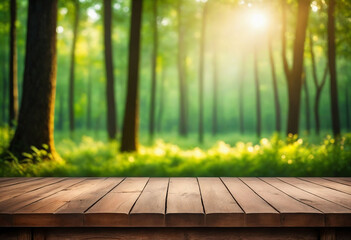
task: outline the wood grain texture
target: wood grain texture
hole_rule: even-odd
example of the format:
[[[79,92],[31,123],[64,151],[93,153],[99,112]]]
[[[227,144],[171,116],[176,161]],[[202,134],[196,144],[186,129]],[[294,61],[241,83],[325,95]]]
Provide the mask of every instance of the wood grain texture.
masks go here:
[[[351,178],[173,178],[147,178],[32,178],[10,178],[0,179],[0,194],[0,227],[134,227],[240,227],[337,227],[351,227],[351,195],[348,190],[350,186]],[[37,234],[39,239],[44,234]]]
[[[277,189],[263,181],[257,178],[241,178],[241,180],[273,207],[280,212],[281,220],[281,225],[284,226],[294,227],[303,225],[304,226],[316,227],[317,226],[324,226],[324,218],[323,213],[311,207],[300,202]]]
[[[196,178],[171,178],[170,180],[167,199],[166,224],[168,226],[202,226],[205,224],[205,220],[204,213],[199,186]]]
[[[351,186],[335,182],[320,178],[300,178],[300,179],[317,184],[322,186],[336,190],[342,192],[347,193],[351,195]]]
[[[338,226],[347,226],[351,221],[351,210],[329,201],[295,187],[276,178],[263,178],[262,180],[273,186],[283,192],[295,199],[320,211],[324,213],[325,217],[325,225],[329,227]]]
[[[133,226],[165,226],[165,218],[166,200],[168,188],[169,180],[168,178],[151,178],[144,189],[142,193],[138,199],[130,213],[130,224]]]
[[[143,190],[149,179],[150,178],[128,178],[121,182],[117,187],[107,194],[101,199],[85,213],[84,220],[84,224],[87,226],[106,226],[110,227],[117,226],[129,226],[129,214],[133,206]]]
[[[243,210],[244,210],[245,214],[245,226],[256,227],[260,227],[267,226],[265,227],[274,226],[280,226],[280,216],[278,211],[273,208],[265,201],[251,189],[238,178],[222,178],[222,180]]]
[[[200,187],[201,195],[205,211],[206,217],[206,226],[236,227],[245,226],[244,213],[240,207],[235,201],[230,193],[219,178],[199,178],[198,181]]]
[[[303,190],[325,199],[328,200],[345,207],[351,209],[351,199],[350,195],[336,190],[332,189],[316,184],[299,179],[295,178],[278,178],[280,179],[285,182],[286,182]]]

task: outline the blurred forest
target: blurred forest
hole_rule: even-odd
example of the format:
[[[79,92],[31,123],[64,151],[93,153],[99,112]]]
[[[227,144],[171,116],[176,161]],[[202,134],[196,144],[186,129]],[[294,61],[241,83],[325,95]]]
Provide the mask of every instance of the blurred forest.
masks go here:
[[[5,176],[250,176],[351,176],[351,137],[350,133],[351,77],[351,2],[346,0],[107,0],[6,0],[0,2],[0,77],[0,120],[1,124],[0,137],[0,175]]]

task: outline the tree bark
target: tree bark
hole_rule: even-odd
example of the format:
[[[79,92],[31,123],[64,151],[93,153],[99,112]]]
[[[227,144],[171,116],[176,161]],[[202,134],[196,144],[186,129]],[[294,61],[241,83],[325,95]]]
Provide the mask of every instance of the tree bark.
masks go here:
[[[59,158],[55,151],[53,135],[54,123],[54,111],[57,63],[56,60],[56,35],[57,13],[57,0],[29,0],[28,11],[26,53],[23,87],[23,93],[16,132],[10,144],[9,150],[18,158],[22,158],[22,152],[31,152],[31,146],[39,148],[43,148],[43,144],[47,144],[47,151],[51,153],[54,159]]]
[[[17,46],[16,48],[17,40],[16,28],[17,10],[17,5],[16,0],[10,0],[10,48],[9,81],[9,126],[14,127],[17,121],[18,117],[18,82],[17,71],[18,73],[17,64]]]
[[[166,73],[165,69],[162,70],[161,83],[160,89],[159,102],[158,116],[157,123],[157,131],[160,132],[162,131],[162,123],[164,107],[164,103],[165,99],[164,94],[164,89]]]
[[[268,42],[269,57],[270,61],[272,78],[273,88],[274,97],[275,115],[275,131],[279,133],[281,130],[281,114],[279,96],[277,82],[277,78],[276,74],[274,58],[273,54],[272,41],[272,37],[270,32]]]
[[[130,35],[129,50],[128,82],[126,105],[125,110],[123,127],[121,147],[121,152],[128,152],[137,151],[138,145],[138,138],[139,116],[139,96],[138,92],[139,80],[139,67],[140,45],[141,20],[142,12],[142,0],[132,0],[131,25]]]
[[[157,11],[157,0],[154,0],[153,3],[153,47],[151,63],[152,62],[151,93],[150,106],[149,127],[149,133],[150,139],[153,139],[154,135],[155,127],[155,103],[156,97],[157,77],[157,61],[158,41],[157,16],[158,14]]]
[[[74,120],[75,122],[74,109],[74,89],[75,75],[74,77],[75,71],[75,51],[76,47],[77,35],[79,19],[79,2],[78,0],[74,0],[75,7],[75,11],[73,29],[73,36],[71,52],[70,61],[70,65],[69,86],[69,126],[71,137],[72,137],[75,127]]]
[[[239,119],[240,133],[243,134],[244,134],[244,87],[245,69],[246,68],[245,61],[246,61],[245,54],[242,54],[241,68],[239,80],[239,89],[238,87],[239,93]]]
[[[202,19],[201,27],[200,40],[199,61],[200,61],[199,66],[199,120],[199,124],[198,135],[199,133],[198,139],[200,143],[203,143],[204,139],[204,126],[203,122],[204,110],[204,54],[205,44],[206,30],[207,10],[207,3],[205,2],[203,6]]]
[[[214,37],[213,42],[213,54],[212,58],[213,70],[213,98],[212,117],[212,134],[215,136],[217,134],[218,130],[218,117],[217,119],[218,111],[218,68],[217,61],[218,63],[217,46],[217,41],[216,37]]]
[[[260,92],[260,88],[258,70],[258,66],[257,51],[257,47],[255,44],[254,49],[254,67],[255,83],[256,101],[256,133],[258,138],[262,137],[261,136],[261,107]]]
[[[328,23],[327,27],[328,35],[328,62],[330,77],[330,85],[331,107],[332,122],[333,134],[336,139],[340,136],[340,119],[339,115],[338,96],[337,82],[336,63],[336,58],[335,35],[335,18],[334,16],[335,12],[335,8],[336,0],[329,0],[328,9]]]
[[[302,75],[303,81],[304,90],[305,94],[305,110],[306,130],[307,134],[309,134],[311,129],[310,118],[310,108],[309,91],[308,85],[307,81],[306,72],[305,70]]]
[[[88,78],[87,95],[87,125],[86,125],[88,130],[91,130],[92,128],[92,84],[91,69],[90,63],[88,66]]]
[[[351,130],[350,123],[350,116],[349,101],[349,92],[347,87],[345,87],[345,108],[346,120],[345,118],[346,122],[346,127],[347,131],[350,131]]]
[[[177,8],[178,28],[178,50],[177,63],[178,67],[179,89],[179,134],[184,137],[187,136],[187,120],[186,107],[187,93],[185,65],[186,56],[185,55],[184,28],[182,24],[182,0],[177,0],[178,2]]]
[[[111,0],[104,0],[104,36],[105,58],[106,79],[107,115],[107,130],[109,139],[115,139],[117,131],[117,122],[116,109],[114,88],[113,59],[113,53],[111,36],[112,22],[112,13]]]
[[[284,70],[288,84],[288,113],[287,134],[298,134],[299,130],[300,105],[301,97],[302,78],[303,66],[303,62],[304,46],[306,34],[310,4],[310,0],[299,0],[298,5],[297,22],[295,32],[295,37],[293,49],[293,64],[292,69],[289,69],[286,53],[286,40],[285,36],[286,28],[286,0],[282,0],[283,5],[282,8],[282,50],[283,64]]]
[[[319,106],[321,93],[326,81],[328,70],[328,65],[326,65],[322,79],[321,83],[318,78],[317,73],[315,57],[313,48],[314,48],[313,40],[311,32],[309,34],[309,45],[311,57],[312,65],[312,72],[314,83],[316,90],[315,100],[314,105],[315,128],[316,133],[319,137],[320,131],[320,125]]]
[[[8,122],[7,113],[8,106],[7,103],[7,91],[8,93],[7,79],[6,64],[8,61],[5,51],[3,51],[3,55],[2,74],[2,82],[3,80],[2,89],[2,118],[1,118],[4,125]]]

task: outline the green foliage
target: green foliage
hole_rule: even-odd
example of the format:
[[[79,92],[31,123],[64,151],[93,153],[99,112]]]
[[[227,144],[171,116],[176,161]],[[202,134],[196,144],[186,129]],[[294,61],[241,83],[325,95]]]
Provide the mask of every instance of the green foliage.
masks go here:
[[[45,161],[45,149],[33,149],[33,154],[25,154],[27,161],[19,163],[15,158],[11,161],[0,161],[0,176],[351,176],[351,134],[345,134],[337,144],[332,137],[328,136],[319,144],[312,144],[306,139],[297,138],[293,143],[288,144],[288,139],[282,139],[276,134],[269,139],[263,138],[256,144],[249,142],[238,142],[232,146],[222,141],[218,141],[215,145],[207,149],[196,148],[181,148],[177,145],[158,140],[151,146],[141,146],[138,153],[119,154],[119,143],[115,141],[108,143],[95,140],[90,137],[83,137],[79,143],[66,139],[60,141],[57,145],[57,149],[64,161]],[[1,129],[2,136],[11,134],[4,134],[7,130]]]

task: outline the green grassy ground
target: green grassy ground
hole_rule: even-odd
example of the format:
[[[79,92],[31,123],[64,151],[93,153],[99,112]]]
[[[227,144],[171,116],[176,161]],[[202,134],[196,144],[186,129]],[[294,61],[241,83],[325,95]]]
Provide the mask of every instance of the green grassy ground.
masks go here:
[[[157,139],[152,145],[147,139],[143,139],[138,153],[128,154],[122,154],[118,151],[120,142],[115,141],[108,143],[102,140],[102,134],[95,139],[77,133],[74,140],[67,139],[64,134],[56,134],[56,147],[63,160],[59,161],[45,161],[46,153],[45,149],[34,149],[33,154],[26,154],[26,160],[20,163],[15,159],[11,161],[0,160],[0,176],[351,176],[351,134],[345,134],[340,142],[336,143],[329,135],[318,142],[317,138],[299,138],[293,144],[288,144],[286,139],[282,139],[275,135],[270,138],[264,138],[257,140],[254,136],[224,135],[216,138],[208,137],[205,143],[201,148],[197,147],[196,136],[190,136],[186,139],[179,139],[174,135],[170,135],[163,140]],[[4,152],[11,136],[11,132],[6,129],[0,129],[1,144],[0,153]],[[218,138],[224,139],[218,142]]]

